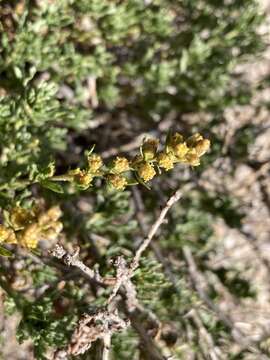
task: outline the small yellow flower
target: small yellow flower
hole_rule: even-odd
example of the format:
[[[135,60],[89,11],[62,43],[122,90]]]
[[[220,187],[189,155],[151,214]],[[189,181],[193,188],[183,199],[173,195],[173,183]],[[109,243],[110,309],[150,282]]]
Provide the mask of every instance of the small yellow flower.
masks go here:
[[[74,181],[79,185],[86,187],[90,185],[90,184],[93,179],[93,175],[85,170],[80,170],[80,171],[74,174],[73,177]]]
[[[49,228],[41,232],[40,238],[53,241],[54,239],[55,241],[62,230],[63,229],[63,225],[60,221],[56,221],[56,222],[51,223]]]
[[[171,134],[168,140],[167,145],[170,151],[171,150],[176,146],[176,145],[184,142],[184,140],[183,136],[179,133],[178,132],[176,133],[172,135]]]
[[[111,170],[116,174],[120,174],[120,173],[128,171],[130,168],[129,161],[124,157],[115,157],[117,158],[113,160],[112,168]]]
[[[15,244],[17,243],[17,238],[16,240],[15,232],[10,228],[5,227],[4,225],[0,225],[0,243],[4,243]]]
[[[18,234],[18,241],[21,246],[29,248],[36,248],[38,241],[40,237],[40,228],[37,223],[33,223],[33,224],[28,225],[25,229]]]
[[[42,237],[47,240],[52,241],[54,241],[57,237],[58,234],[52,229],[47,229],[49,230],[44,231],[42,235],[43,235]]]
[[[180,160],[184,160],[185,157],[189,150],[189,149],[186,144],[185,141],[184,143],[180,143],[175,145],[173,148],[173,152],[176,157]]]
[[[3,242],[13,244],[18,244],[21,246],[28,248],[36,248],[39,241],[43,239],[53,240],[56,239],[59,234],[62,230],[63,226],[59,219],[62,214],[61,210],[59,206],[54,206],[44,212],[41,212],[41,208],[34,207],[28,211],[19,207],[13,208],[10,214],[10,218],[13,221],[12,226],[16,227],[15,231],[11,228],[0,225],[0,243]]]
[[[187,145],[184,141],[184,140],[183,136],[179,133],[175,133],[175,134],[171,136],[168,140],[166,148],[167,153],[173,153],[177,160],[182,161],[184,160],[185,156],[189,150]]]
[[[139,177],[143,179],[146,182],[150,181],[156,174],[156,172],[153,166],[150,164],[146,162],[142,162],[144,163],[139,164],[137,170]]]
[[[142,153],[145,161],[153,160],[155,158],[158,148],[159,140],[155,139],[156,138],[153,138],[145,140],[142,146]]]
[[[173,169],[174,165],[173,156],[171,153],[160,152],[157,157],[158,165],[162,168],[163,168],[167,171],[171,169]]]
[[[32,237],[22,236],[23,237],[19,238],[19,244],[23,247],[30,249],[35,249],[37,247],[38,239],[36,237]]]
[[[101,156],[96,154],[92,154],[87,158],[89,170],[92,174],[94,174],[103,166],[103,162]]]
[[[188,163],[193,166],[197,166],[200,165],[200,159],[197,153],[195,148],[191,149],[190,149],[188,153],[187,153],[185,158]]]
[[[10,212],[10,222],[12,226],[15,230],[21,229],[23,228],[33,220],[33,214],[31,213],[32,212],[21,207],[14,207]]]
[[[61,210],[58,206],[54,206],[49,209],[38,218],[39,230],[39,240],[44,239],[51,240],[55,240],[63,229],[63,224],[59,221],[57,220],[61,217],[62,213]]]
[[[56,234],[58,235],[63,230],[63,226],[62,222],[58,221],[56,221],[52,223],[51,226],[52,229],[55,233]]]
[[[55,221],[56,221],[60,218],[62,214],[61,210],[59,206],[53,206],[45,212],[38,214],[37,220],[38,220],[39,225],[43,226]]]
[[[107,177],[108,182],[114,189],[119,190],[124,190],[128,183],[126,178],[120,175],[116,174],[109,174]]]
[[[50,220],[55,221],[56,221],[61,217],[62,213],[62,212],[59,206],[55,206],[51,207],[51,208],[47,210],[47,214],[50,219]]]
[[[203,155],[209,150],[210,146],[210,140],[206,139],[202,139],[204,140],[199,140],[195,147],[197,153],[200,158]]]
[[[190,147],[195,147],[198,143],[199,141],[203,140],[203,138],[201,134],[197,133],[195,133],[195,134],[188,138],[186,142],[189,148]]]

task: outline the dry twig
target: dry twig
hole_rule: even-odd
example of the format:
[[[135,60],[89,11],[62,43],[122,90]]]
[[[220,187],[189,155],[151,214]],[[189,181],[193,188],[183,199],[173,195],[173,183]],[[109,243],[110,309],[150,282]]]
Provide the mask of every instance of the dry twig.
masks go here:
[[[181,198],[182,194],[181,190],[179,189],[170,197],[166,203],[165,207],[162,209],[157,219],[150,229],[148,235],[143,241],[140,246],[137,250],[134,258],[131,265],[131,269],[134,271],[139,265],[139,262],[143,252],[144,252],[151,242],[153,238],[156,234],[159,228],[162,224],[163,223],[168,211],[173,205],[175,203]]]
[[[51,255],[59,259],[62,259],[64,263],[68,266],[73,266],[78,268],[92,280],[94,280],[100,283],[104,282],[102,278],[98,272],[91,269],[84,264],[79,258],[79,247],[75,250],[73,254],[69,254],[61,245],[58,244],[57,243],[51,252]]]
[[[169,198],[154,224],[152,226],[147,236],[143,241],[137,250],[130,266],[128,266],[124,258],[120,255],[114,264],[116,267],[116,279],[109,284],[114,284],[111,294],[107,301],[105,308],[98,310],[94,315],[85,315],[79,322],[73,334],[69,345],[66,349],[55,352],[54,356],[54,360],[64,359],[68,355],[77,355],[85,353],[97,339],[102,339],[104,344],[102,360],[108,360],[111,337],[113,333],[126,328],[130,323],[120,318],[117,308],[116,297],[121,288],[123,288],[128,312],[132,317],[132,323],[142,335],[144,342],[151,346],[154,352],[153,359],[161,360],[163,357],[156,348],[152,339],[147,336],[145,331],[136,320],[134,311],[138,305],[135,287],[131,281],[134,271],[138,268],[140,259],[143,253],[147,248],[163,222],[169,210],[180,198],[182,194],[179,189]],[[100,276],[100,274],[86,266],[79,258],[79,248],[77,248],[73,254],[69,254],[61,245],[57,244],[51,252],[52,255],[63,260],[66,265],[77,267],[92,280],[94,280],[101,284],[108,284],[108,281]]]

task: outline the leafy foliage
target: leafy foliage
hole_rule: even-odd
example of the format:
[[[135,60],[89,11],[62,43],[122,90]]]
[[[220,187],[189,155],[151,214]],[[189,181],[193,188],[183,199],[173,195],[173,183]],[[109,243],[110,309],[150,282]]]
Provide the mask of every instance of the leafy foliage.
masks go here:
[[[5,246],[0,248],[0,285],[5,292],[5,306],[8,314],[19,312],[21,319],[17,333],[20,342],[31,338],[35,359],[47,359],[47,353],[68,344],[75,325],[83,313],[103,305],[110,291],[91,284],[77,272],[52,259],[47,251],[59,240],[70,250],[80,245],[82,261],[91,268],[99,269],[102,275],[114,276],[110,259],[121,254],[129,259],[145,235],[144,227],[152,224],[160,206],[172,187],[192,185],[171,212],[159,238],[158,249],[169,265],[176,282],[172,284],[164,267],[155,258],[157,252],[151,250],[146,253],[132,281],[136,286],[138,298],[146,313],[153,313],[161,324],[157,325],[144,314],[140,319],[148,337],[179,360],[202,355],[199,324],[190,315],[191,308],[198,311],[201,324],[225,353],[231,350],[234,340],[227,325],[202,302],[190,276],[183,251],[185,245],[190,248],[200,271],[211,274],[237,299],[256,297],[256,293],[237,269],[211,268],[208,261],[216,250],[217,241],[212,224],[220,218],[231,228],[240,229],[245,215],[234,197],[219,191],[205,191],[198,183],[198,176],[222,154],[224,141],[214,130],[223,122],[222,111],[231,105],[248,103],[253,92],[236,67],[264,49],[264,38],[256,31],[264,19],[256,0],[156,0],[152,1],[68,0],[11,1],[1,0],[0,5],[0,174],[1,235],[5,234]],[[132,327],[125,332],[112,336],[112,359],[151,359],[143,353],[144,343],[139,331]],[[228,151],[236,163],[246,158],[249,146],[254,140],[255,129],[249,125],[239,128]],[[130,147],[130,154],[123,156],[121,144],[136,140],[136,135],[147,132],[157,137],[164,146],[160,152],[156,140],[143,140],[137,153]],[[62,235],[56,230],[49,236],[50,224],[39,218],[58,205],[63,213],[61,220]],[[38,205],[45,211],[16,227],[10,218],[14,209],[30,214]],[[25,250],[13,244],[34,225],[39,228],[34,240],[28,235],[28,248],[40,241],[38,249]],[[211,153],[201,160],[201,167],[188,170],[181,166],[169,173],[176,163],[188,163],[194,167],[200,164],[200,158],[210,146],[206,138],[212,139]],[[136,195],[124,188],[135,184],[139,185],[145,209],[136,206]],[[103,155],[111,144],[120,148],[115,157],[107,161]],[[172,127],[186,136],[163,131],[164,121],[172,118]],[[211,285],[205,290],[211,301],[218,302],[218,293]],[[245,358],[245,349],[236,354],[228,354],[230,358]],[[198,123],[186,119],[193,114],[199,118]],[[7,228],[19,237],[11,241]],[[192,137],[188,136],[199,131],[205,135]],[[151,191],[147,182],[155,177]]]

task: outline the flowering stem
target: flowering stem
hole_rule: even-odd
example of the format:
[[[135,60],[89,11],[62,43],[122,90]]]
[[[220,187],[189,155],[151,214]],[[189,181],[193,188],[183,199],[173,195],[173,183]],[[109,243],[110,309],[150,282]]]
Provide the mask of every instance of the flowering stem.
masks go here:
[[[60,175],[54,176],[48,179],[51,181],[59,182],[72,181],[73,177],[71,175],[63,174],[64,175]]]

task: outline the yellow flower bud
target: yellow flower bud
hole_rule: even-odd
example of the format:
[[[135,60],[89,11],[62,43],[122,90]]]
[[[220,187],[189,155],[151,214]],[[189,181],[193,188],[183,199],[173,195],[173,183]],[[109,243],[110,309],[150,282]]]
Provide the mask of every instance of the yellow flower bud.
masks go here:
[[[29,211],[23,208],[19,207],[16,207],[12,209],[10,213],[10,222],[12,226],[15,230],[21,229],[23,228],[32,221],[33,217],[33,214],[31,214],[31,211]]]
[[[16,238],[15,233],[12,229],[8,228],[3,225],[0,225],[0,243],[4,243],[15,244],[17,243],[17,239]]]
[[[39,225],[43,226],[44,225],[48,224],[50,221],[51,220],[47,213],[43,213],[38,216],[38,221]]]
[[[31,249],[33,249],[37,247],[38,240],[36,239],[38,238],[32,237],[27,237],[23,236],[19,241],[21,246]]]
[[[57,221],[53,223],[52,222],[51,227],[56,234],[57,235],[61,232],[63,228],[63,224],[59,221]]]
[[[115,157],[117,158],[113,160],[112,168],[111,170],[116,174],[120,174],[120,173],[128,171],[130,168],[129,161],[124,157]]]
[[[185,156],[188,152],[189,150],[185,142],[184,143],[180,143],[175,145],[173,148],[173,152],[176,157],[180,160],[184,160]]]
[[[167,153],[173,153],[177,160],[184,161],[186,155],[189,149],[188,148],[188,147],[184,141],[184,139],[182,135],[178,133],[173,134],[168,140],[166,148]]]
[[[53,241],[57,238],[58,234],[52,229],[49,229],[47,230],[42,233],[42,238],[48,240]]]
[[[89,171],[93,174],[94,174],[103,166],[103,162],[101,156],[96,154],[92,154],[87,158]]]
[[[3,242],[4,242],[8,239],[9,235],[9,229],[2,225],[0,225],[0,243]]]
[[[175,145],[182,143],[183,143],[184,139],[182,135],[179,133],[175,133],[175,134],[170,136],[168,140],[167,145],[169,147],[169,151],[170,150],[175,147]]]
[[[143,179],[146,182],[150,181],[156,174],[156,172],[153,166],[150,164],[146,162],[139,164],[137,170],[139,177]]]
[[[40,237],[40,228],[39,228],[37,223],[34,223],[29,225],[22,231],[20,233],[18,236],[18,241],[21,246],[29,248],[36,248],[38,241]]]
[[[195,134],[188,138],[186,142],[189,148],[190,147],[195,147],[199,141],[203,140],[203,138],[201,134],[197,133],[195,133]]]
[[[40,228],[37,223],[33,223],[29,225],[23,230],[23,234],[26,236],[38,235],[39,234],[39,230]]]
[[[49,209],[48,208],[47,214],[52,221],[56,221],[61,217],[62,213],[62,212],[59,206],[54,206]]]
[[[187,153],[185,158],[188,163],[193,166],[197,166],[200,165],[200,159],[196,151],[196,149],[190,149],[188,153]]]
[[[198,141],[198,142],[195,147],[197,153],[199,157],[203,155],[209,150],[210,146],[210,140],[206,139],[205,139]]]
[[[109,174],[107,177],[107,178],[109,185],[110,185],[117,190],[124,190],[128,183],[126,178],[120,175],[116,174]]]
[[[160,152],[162,153],[159,153],[157,158],[158,164],[161,168],[163,168],[167,171],[173,168],[174,166],[173,155],[170,153]]]
[[[143,156],[146,161],[153,160],[155,157],[157,152],[159,141],[156,139],[153,138],[145,140],[142,146],[142,152]]]
[[[57,239],[58,235],[59,235],[63,228],[63,226],[61,222],[54,222],[56,223],[52,223],[50,228],[43,231],[42,232],[40,235],[40,239],[52,240],[52,241]]]
[[[77,184],[85,187],[89,186],[93,178],[92,174],[91,174],[84,170],[80,170],[80,172],[74,175],[74,180]]]

